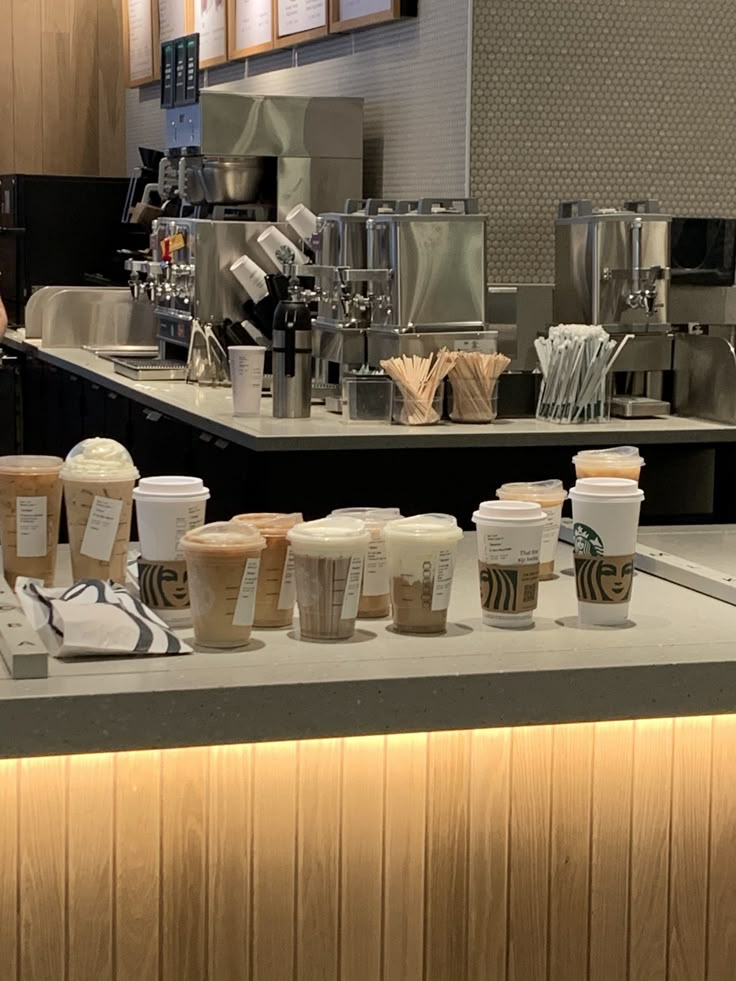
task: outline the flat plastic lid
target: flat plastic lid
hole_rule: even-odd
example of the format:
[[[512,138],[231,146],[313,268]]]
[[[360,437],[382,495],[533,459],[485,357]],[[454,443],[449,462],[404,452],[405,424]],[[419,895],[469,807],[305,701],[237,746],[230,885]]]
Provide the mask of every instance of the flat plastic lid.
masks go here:
[[[329,516],[325,518],[296,525],[288,533],[289,540],[294,544],[300,544],[308,546],[324,544],[330,546],[347,544],[366,545],[370,542],[370,534],[364,521],[346,516]]]
[[[544,481],[510,483],[502,485],[497,491],[497,497],[502,500],[526,500],[535,501],[539,498],[564,501],[567,497],[567,493],[564,488],[561,480],[557,479],[542,480]]]
[[[347,516],[359,519],[372,526],[379,525],[384,525],[390,521],[401,519],[402,515],[398,508],[355,507],[357,508],[335,509],[332,513],[333,516]]]
[[[599,499],[612,498],[624,501],[637,500],[644,500],[644,495],[636,481],[624,478],[604,477],[580,478],[570,492],[570,497],[574,499]]]
[[[481,503],[473,516],[474,523],[486,521],[493,521],[535,523],[541,523],[545,521],[545,514],[540,504],[531,501],[499,500]]]
[[[47,474],[60,472],[64,462],[61,457],[38,455],[11,455],[0,457],[0,472],[14,474]]]
[[[252,526],[260,531],[273,537],[279,535],[285,537],[290,529],[304,521],[301,513],[287,513],[261,512],[241,514],[233,518],[234,522],[247,524]]]
[[[120,443],[112,439],[101,437],[93,437],[84,440],[77,444],[66,457],[62,473],[63,479],[80,480],[91,478],[101,478],[113,480],[137,479],[139,474],[127,449]]]
[[[459,541],[463,536],[463,532],[459,527],[455,517],[447,514],[436,514],[428,513],[391,521],[386,527],[386,539],[420,542],[422,538],[440,539],[449,543]]]
[[[645,461],[637,447],[631,446],[623,446],[603,449],[579,451],[573,458],[572,462],[609,462],[617,464],[645,465]]]
[[[229,521],[211,523],[191,530],[184,535],[181,540],[181,546],[192,551],[219,551],[225,555],[265,549],[266,542],[256,527],[242,522]]]
[[[191,497],[201,498],[205,493],[209,498],[209,489],[205,487],[202,479],[194,477],[182,476],[161,476],[157,477],[142,478],[134,492],[135,499],[171,497],[180,497],[184,498]]]

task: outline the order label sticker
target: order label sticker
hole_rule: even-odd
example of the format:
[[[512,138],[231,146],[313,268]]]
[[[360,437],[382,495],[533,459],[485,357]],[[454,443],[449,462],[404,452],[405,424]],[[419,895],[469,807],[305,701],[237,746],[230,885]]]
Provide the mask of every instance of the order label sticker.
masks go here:
[[[18,558],[26,558],[45,557],[48,551],[47,530],[47,498],[43,496],[18,496],[16,500],[16,518],[17,552]]]
[[[363,574],[364,560],[363,555],[351,557],[346,580],[345,592],[343,598],[341,616],[342,620],[356,619],[360,597]]]
[[[278,604],[278,610],[284,610],[293,609],[295,601],[295,566],[293,553],[291,547],[288,547],[283,572]]]
[[[432,611],[448,610],[454,573],[454,553],[449,550],[440,550],[437,554],[435,561],[435,569],[432,602]]]
[[[112,555],[123,507],[123,500],[95,496],[93,501],[82,542],[81,554],[100,561],[109,561]]]
[[[387,558],[385,541],[376,539],[370,543],[365,565],[362,591],[364,596],[372,597],[387,595],[390,589],[389,583]]]
[[[259,569],[260,565],[260,558],[248,558],[246,563],[241,583],[237,602],[232,621],[234,626],[252,626],[254,619]]]

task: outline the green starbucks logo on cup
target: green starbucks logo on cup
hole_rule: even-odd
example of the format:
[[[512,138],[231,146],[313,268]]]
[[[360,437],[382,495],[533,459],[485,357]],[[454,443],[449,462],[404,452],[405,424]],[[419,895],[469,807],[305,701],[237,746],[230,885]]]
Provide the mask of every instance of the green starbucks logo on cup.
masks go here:
[[[602,556],[604,553],[604,545],[599,535],[587,525],[580,523],[575,523],[573,528],[574,534],[574,549],[576,554],[594,556]]]

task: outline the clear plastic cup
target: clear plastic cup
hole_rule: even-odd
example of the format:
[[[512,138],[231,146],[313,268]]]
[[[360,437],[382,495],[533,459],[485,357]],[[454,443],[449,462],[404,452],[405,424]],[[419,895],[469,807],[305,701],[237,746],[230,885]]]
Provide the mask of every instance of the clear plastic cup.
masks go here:
[[[364,521],[371,535],[364,573],[358,613],[358,619],[382,619],[390,615],[390,585],[385,537],[385,528],[387,523],[401,518],[400,510],[395,508],[354,508],[352,509],[339,509],[332,512],[335,516],[348,516]]]
[[[126,580],[128,551],[130,540],[133,492],[139,474],[127,449],[114,439],[95,437],[81,441],[68,454],[61,472],[63,483],[69,535],[73,580],[93,579],[110,580],[124,584]]]
[[[543,532],[540,559],[540,581],[549,580],[554,577],[555,559],[558,544],[563,505],[567,495],[560,480],[552,479],[543,481],[505,484],[496,491],[499,500],[531,501],[540,505],[547,516],[547,522]]]
[[[5,577],[10,587],[14,587],[17,577],[22,576],[42,580],[47,587],[53,585],[57,552],[62,491],[60,476],[63,461],[60,457],[19,455],[0,457],[0,542],[2,546]]]
[[[472,517],[477,529],[481,602],[483,620],[487,625],[509,629],[523,629],[531,626],[537,605],[541,547],[547,519],[539,504],[532,501],[501,500],[482,503]]]
[[[445,632],[454,574],[457,546],[464,534],[453,516],[442,514],[424,514],[391,522],[385,526],[385,536],[391,585],[391,602],[394,627],[399,633],[420,634],[439,634]]]
[[[350,639],[354,633],[360,598],[364,566],[371,538],[370,533],[363,521],[345,516],[332,516],[319,520],[297,525],[289,531],[288,538],[294,555],[297,603],[299,610],[300,636],[306,639],[329,641]]]
[[[225,649],[246,646],[249,642],[253,626],[261,555],[266,546],[265,540],[256,528],[241,522],[217,522],[189,531],[182,539],[181,543],[187,565],[193,624],[197,645],[210,648]]]
[[[254,623],[255,628],[284,628],[292,625],[295,598],[294,562],[287,535],[291,528],[304,521],[300,513],[259,513],[241,514],[232,520],[238,523],[245,523],[257,528],[265,540],[266,546],[261,555]]]
[[[574,551],[579,622],[584,625],[621,626],[628,621],[633,582],[637,535],[641,504],[645,497],[635,481],[623,478],[582,478],[570,491],[573,513]]]
[[[622,446],[605,449],[580,451],[574,456],[572,461],[576,468],[576,475],[578,479],[602,477],[612,477],[639,481],[641,468],[646,464],[637,447],[629,446]]]

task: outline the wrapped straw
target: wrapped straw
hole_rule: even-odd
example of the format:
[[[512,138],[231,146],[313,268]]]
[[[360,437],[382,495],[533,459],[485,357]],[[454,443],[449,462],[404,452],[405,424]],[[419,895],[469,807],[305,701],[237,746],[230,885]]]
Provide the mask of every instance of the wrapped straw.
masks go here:
[[[455,422],[480,423],[492,422],[495,417],[493,398],[498,379],[510,364],[510,359],[502,354],[476,352],[457,352],[455,363],[448,374],[452,387],[452,410],[449,417]]]
[[[400,420],[402,424],[413,425],[424,425],[437,423],[441,417],[433,407],[433,400],[440,384],[451,370],[457,357],[457,353],[443,349],[426,357],[404,355],[382,361],[381,366],[399,388],[403,396],[404,401]]]

